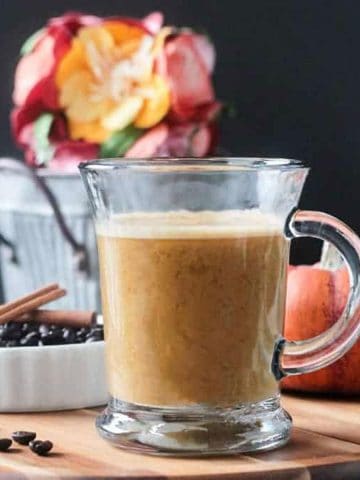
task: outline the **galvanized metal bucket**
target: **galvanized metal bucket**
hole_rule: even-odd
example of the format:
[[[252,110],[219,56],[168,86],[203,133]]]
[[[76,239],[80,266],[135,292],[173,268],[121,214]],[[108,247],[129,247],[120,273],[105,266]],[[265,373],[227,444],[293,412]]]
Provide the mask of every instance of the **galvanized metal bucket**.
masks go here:
[[[10,159],[0,159],[0,235],[1,239],[0,254],[1,282],[5,301],[20,296],[48,283],[57,282],[68,290],[66,297],[53,303],[49,308],[88,309],[99,311],[100,305],[96,240],[87,200],[80,176],[76,173],[58,173],[46,170],[33,171],[17,161]]]

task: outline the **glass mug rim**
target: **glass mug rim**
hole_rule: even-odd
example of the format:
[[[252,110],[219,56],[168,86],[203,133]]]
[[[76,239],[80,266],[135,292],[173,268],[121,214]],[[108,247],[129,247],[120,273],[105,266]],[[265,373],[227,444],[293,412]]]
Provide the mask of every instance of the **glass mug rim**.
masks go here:
[[[213,156],[200,158],[192,157],[152,157],[151,159],[141,158],[132,158],[126,159],[120,157],[116,158],[99,159],[80,163],[79,167],[80,171],[100,171],[118,169],[129,169],[160,172],[165,171],[213,171],[219,172],[224,171],[284,171],[301,170],[305,172],[309,171],[309,167],[302,161],[294,159],[275,157],[254,157],[220,156]]]

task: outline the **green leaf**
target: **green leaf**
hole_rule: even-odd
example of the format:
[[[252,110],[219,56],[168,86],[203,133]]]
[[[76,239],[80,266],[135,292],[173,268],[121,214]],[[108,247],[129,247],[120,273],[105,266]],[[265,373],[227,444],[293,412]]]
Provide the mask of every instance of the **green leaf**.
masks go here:
[[[43,33],[46,30],[43,28],[33,33],[23,44],[20,50],[20,55],[23,56],[29,54],[33,49],[37,41]]]
[[[143,133],[143,130],[136,128],[132,126],[129,126],[124,129],[120,131],[115,132],[112,136],[101,145],[101,149],[100,153],[102,158],[120,157],[124,155],[135,142]]]
[[[47,165],[51,159],[54,151],[54,149],[50,142],[49,138],[50,132],[54,119],[54,115],[50,113],[44,113],[38,117],[34,124],[34,128],[33,132],[34,138],[34,148],[36,155],[36,161],[38,165]]]

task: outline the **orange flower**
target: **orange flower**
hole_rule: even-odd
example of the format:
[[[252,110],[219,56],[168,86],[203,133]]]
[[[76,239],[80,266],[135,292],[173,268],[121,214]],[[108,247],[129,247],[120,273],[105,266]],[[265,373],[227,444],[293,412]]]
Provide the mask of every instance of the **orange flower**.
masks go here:
[[[162,77],[154,72],[154,63],[157,52],[161,48],[168,31],[163,28],[155,37],[139,26],[109,19],[98,25],[83,27],[73,39],[70,48],[60,61],[56,73],[56,82],[59,92],[59,102],[67,117],[70,137],[74,140],[81,139],[92,142],[101,143],[108,139],[114,132],[122,130],[131,124],[139,128],[149,128],[160,122],[170,109],[170,93],[168,84]]]

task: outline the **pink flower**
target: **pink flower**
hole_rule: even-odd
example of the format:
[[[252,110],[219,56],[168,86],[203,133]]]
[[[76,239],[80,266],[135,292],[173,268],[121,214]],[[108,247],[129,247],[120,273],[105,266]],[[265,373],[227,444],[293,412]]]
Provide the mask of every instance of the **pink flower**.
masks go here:
[[[125,156],[129,158],[171,157],[175,158],[188,157],[203,157],[210,154],[217,140],[217,130],[214,124],[208,124],[190,123],[178,125],[170,125],[164,122],[151,129],[138,139],[128,151]]]
[[[94,160],[98,158],[99,152],[99,146],[88,142],[68,140],[57,144],[55,149],[53,158],[51,162],[51,167],[57,170],[71,172],[77,172],[77,166],[80,162],[85,161]]]
[[[158,66],[160,72],[167,78],[170,85],[172,97],[172,117],[174,121],[184,122],[193,120],[194,118],[199,119],[199,112],[205,112],[212,108],[214,104],[219,105],[215,100],[214,91],[211,80],[211,75],[215,61],[215,52],[213,46],[206,37],[193,33],[185,32],[170,38],[167,42],[164,51],[159,59]]]

